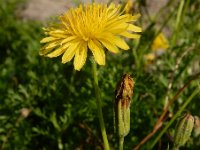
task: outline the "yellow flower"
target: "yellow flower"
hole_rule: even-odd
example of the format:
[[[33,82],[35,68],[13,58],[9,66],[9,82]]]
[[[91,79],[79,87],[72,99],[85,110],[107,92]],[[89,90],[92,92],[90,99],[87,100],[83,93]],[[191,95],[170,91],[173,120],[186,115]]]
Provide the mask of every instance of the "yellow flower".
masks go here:
[[[169,48],[168,40],[167,39],[164,35],[165,34],[162,33],[158,34],[158,35],[154,40],[151,46],[151,48],[153,51],[162,50],[162,51],[167,49],[168,48]]]
[[[149,62],[154,61],[156,56],[155,55],[154,53],[149,53],[145,55],[144,54],[144,58]]]
[[[141,32],[141,28],[132,24],[134,22],[139,18],[140,14],[133,15],[127,14],[123,14],[120,11],[120,5],[116,6],[114,4],[110,4],[109,6],[101,4],[97,4],[93,3],[95,4],[81,5],[76,9],[71,9],[61,16],[60,17],[60,21],[57,27],[49,27],[44,29],[47,36],[41,40],[41,43],[46,43],[40,51],[40,54],[49,57],[56,57],[63,54],[62,59],[62,64],[70,61],[74,58],[74,66],[75,70],[80,70],[83,66],[85,64],[88,52],[88,48],[94,56],[95,61],[100,65],[105,65],[105,56],[104,47],[109,51],[113,53],[118,53],[120,48],[124,50],[128,50],[130,48],[122,37],[132,38],[136,39],[140,37],[140,35],[131,33],[134,32]]]

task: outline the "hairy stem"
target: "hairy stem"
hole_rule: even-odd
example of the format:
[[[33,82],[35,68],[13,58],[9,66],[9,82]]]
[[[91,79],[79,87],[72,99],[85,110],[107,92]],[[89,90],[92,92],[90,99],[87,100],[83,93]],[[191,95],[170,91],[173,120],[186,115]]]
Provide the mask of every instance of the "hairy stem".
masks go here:
[[[180,108],[178,111],[169,122],[162,130],[154,141],[151,146],[151,150],[152,149],[162,136],[167,130],[170,126],[176,119],[184,110],[186,107],[197,94],[199,94],[199,88],[196,88],[196,89],[191,95]]]
[[[119,138],[119,150],[123,150],[124,137],[120,137],[122,138]]]
[[[91,58],[92,65],[93,75],[94,81],[95,97],[96,95],[97,104],[98,114],[99,120],[101,131],[102,136],[103,138],[104,146],[104,150],[110,150],[108,141],[106,132],[106,128],[105,128],[103,116],[102,109],[101,99],[100,92],[98,84],[98,82],[97,69],[95,61],[92,59]]]

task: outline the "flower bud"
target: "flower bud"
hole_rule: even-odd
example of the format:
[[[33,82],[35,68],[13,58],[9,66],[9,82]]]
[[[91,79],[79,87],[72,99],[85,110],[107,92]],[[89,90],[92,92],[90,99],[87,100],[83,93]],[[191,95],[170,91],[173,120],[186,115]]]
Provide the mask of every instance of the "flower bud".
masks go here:
[[[118,84],[117,88],[115,92],[115,117],[116,127],[115,127],[117,131],[120,138],[123,137],[124,137],[129,133],[130,129],[130,108],[131,100],[133,93],[134,82],[130,75],[126,74],[124,74],[120,82]]]
[[[188,114],[187,114],[182,118],[181,118],[177,124],[175,131],[174,143],[174,147],[178,148],[185,145],[185,144],[188,140],[192,132],[194,125],[194,117],[192,115]]]

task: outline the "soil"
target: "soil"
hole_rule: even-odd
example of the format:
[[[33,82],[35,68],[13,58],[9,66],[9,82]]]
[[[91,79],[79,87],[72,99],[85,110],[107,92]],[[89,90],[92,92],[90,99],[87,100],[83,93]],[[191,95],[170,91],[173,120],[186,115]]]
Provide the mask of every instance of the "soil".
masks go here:
[[[37,20],[44,21],[54,16],[55,16],[59,15],[63,13],[68,9],[72,7],[74,7],[75,3],[76,2],[80,1],[86,3],[92,2],[89,0],[27,0],[25,6],[23,10],[20,10],[20,16],[25,19],[33,20]],[[162,6],[166,4],[167,0],[146,0],[147,6],[149,7],[147,7],[149,11],[152,15],[156,14]],[[101,2],[105,3],[109,1],[110,0],[96,0],[96,2]],[[121,0],[114,0],[112,1],[116,3],[120,1]]]

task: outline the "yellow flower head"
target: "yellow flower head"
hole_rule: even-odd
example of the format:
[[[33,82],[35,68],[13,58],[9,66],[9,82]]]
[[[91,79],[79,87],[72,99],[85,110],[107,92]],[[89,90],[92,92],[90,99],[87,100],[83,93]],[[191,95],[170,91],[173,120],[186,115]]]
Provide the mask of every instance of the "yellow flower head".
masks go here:
[[[133,38],[137,39],[140,35],[131,33],[134,32],[141,32],[141,28],[132,24],[134,22],[139,18],[139,14],[134,15],[128,14],[122,14],[120,11],[120,6],[115,6],[114,4],[108,5],[99,4],[95,4],[81,5],[76,9],[71,9],[61,16],[60,17],[60,24],[56,27],[49,27],[44,29],[47,36],[41,40],[41,43],[46,43],[40,51],[40,54],[49,57],[56,57],[63,54],[62,59],[62,63],[70,62],[74,56],[74,69],[79,70],[82,68],[86,61],[88,50],[89,49],[92,53],[96,62],[100,65],[105,65],[105,53],[103,47],[114,53],[118,53],[120,48],[124,50],[128,50],[130,48],[122,37]]]
[[[168,40],[167,39],[164,35],[165,34],[162,33],[158,34],[158,35],[154,40],[151,46],[151,48],[153,51],[162,50],[167,50],[165,49],[169,48]]]
[[[154,53],[149,53],[145,55],[144,54],[144,58],[149,62],[154,61],[156,56],[155,55]]]

